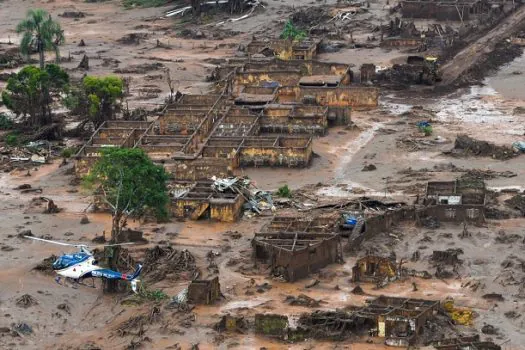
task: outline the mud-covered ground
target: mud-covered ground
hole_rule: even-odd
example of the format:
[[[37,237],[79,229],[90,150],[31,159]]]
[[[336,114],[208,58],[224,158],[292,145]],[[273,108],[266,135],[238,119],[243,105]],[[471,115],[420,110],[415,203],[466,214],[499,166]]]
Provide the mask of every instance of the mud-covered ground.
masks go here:
[[[428,260],[434,249],[461,248],[463,263],[452,278],[423,280],[415,278],[395,282],[380,290],[373,285],[362,284],[365,295],[352,295],[351,270],[357,256],[345,256],[343,264],[334,264],[307,279],[285,284],[252,267],[250,242],[254,233],[270,220],[271,216],[244,218],[234,224],[207,222],[172,222],[164,224],[134,222],[129,225],[143,230],[149,243],[130,248],[132,256],[141,260],[146,249],[160,243],[170,243],[177,250],[188,249],[196,259],[196,264],[203,274],[209,273],[207,254],[214,250],[224,299],[212,306],[198,306],[187,313],[166,308],[167,301],[163,301],[157,310],[154,303],[148,302],[140,306],[126,306],[121,303],[123,297],[104,296],[99,288],[63,286],[55,283],[52,275],[32,270],[41,260],[70,250],[25,240],[17,235],[31,229],[32,234],[63,241],[90,243],[92,238],[110,230],[110,216],[87,212],[89,224],[79,224],[91,199],[73,179],[71,164],[62,167],[58,159],[54,163],[34,168],[27,177],[26,170],[0,174],[0,267],[0,349],[124,349],[140,342],[147,349],[189,349],[197,343],[200,349],[258,348],[279,349],[384,349],[377,339],[360,339],[334,343],[309,340],[298,344],[287,344],[256,336],[251,332],[244,334],[220,334],[213,327],[223,314],[244,315],[249,321],[259,312],[281,313],[293,317],[314,309],[284,303],[286,296],[304,294],[323,302],[319,308],[328,310],[363,304],[368,297],[382,294],[442,300],[450,295],[461,306],[472,308],[477,315],[472,326],[452,328],[448,332],[478,333],[486,322],[498,328],[498,334],[489,336],[497,343],[508,341],[505,349],[524,349],[523,316],[525,304],[520,288],[523,284],[522,255],[525,219],[490,220],[482,227],[469,226],[470,237],[460,238],[463,226],[448,224],[434,230],[406,225],[397,227],[391,235],[384,233],[365,243],[361,256],[367,248],[385,255],[395,252],[398,260],[408,260],[406,267],[435,272],[436,267]],[[308,169],[244,169],[243,173],[254,179],[259,187],[272,191],[285,183],[295,190],[310,184],[305,191],[320,202],[365,195],[400,198],[410,203],[423,191],[426,181],[433,179],[452,179],[470,170],[514,173],[513,178],[497,175],[487,179],[488,188],[497,191],[510,188],[525,190],[525,155],[504,161],[485,157],[453,157],[445,153],[453,148],[456,135],[461,134],[507,146],[525,137],[525,116],[514,111],[525,104],[519,90],[518,69],[505,67],[483,87],[473,87],[437,97],[384,93],[378,110],[351,114],[356,128],[331,128],[327,137],[314,139],[314,151],[317,155]],[[177,35],[181,28],[162,16],[166,8],[122,10],[117,0],[94,4],[81,1],[7,1],[0,2],[0,41],[16,38],[13,29],[29,7],[44,7],[56,17],[66,11],[83,11],[87,16],[77,19],[58,17],[66,31],[67,44],[62,48],[62,56],[74,58],[64,66],[75,68],[85,51],[90,58],[90,74],[108,74],[134,65],[159,62],[169,69],[181,92],[205,93],[210,86],[203,80],[212,65],[207,59],[233,55],[240,41],[247,44],[252,34],[274,30],[295,7],[309,5],[307,1],[267,1],[266,9],[252,18],[220,27],[220,31],[236,30],[241,33],[218,40],[180,39]],[[163,67],[154,70],[124,75],[132,77],[130,107],[160,104],[168,90]],[[377,49],[351,49],[322,55],[321,59],[352,63],[371,60],[380,65],[398,59],[402,53]],[[190,275],[149,283],[148,288],[162,290],[171,298],[187,286]],[[51,197],[62,210],[59,214],[43,214],[43,206],[34,197]],[[432,120],[433,136],[423,137],[415,125],[419,120]],[[133,32],[147,33],[136,45],[121,44],[117,40]],[[33,328],[30,334],[13,335],[8,329],[22,322]],[[22,184],[43,188],[42,194],[22,193],[14,188]],[[25,294],[31,295],[37,302],[26,308],[16,301]],[[140,95],[151,85],[161,90],[156,98]],[[503,301],[490,301],[481,297],[489,293],[502,293]],[[126,322],[142,314],[145,320],[140,327]],[[363,166],[376,165],[376,171],[362,172]],[[171,48],[155,48],[157,39]],[[419,251],[419,261],[409,261],[415,251]],[[500,207],[509,194],[497,197]],[[320,280],[315,287],[305,288],[315,280]],[[82,38],[86,47],[77,47]],[[509,66],[522,65],[520,59]],[[375,12],[380,4],[372,3]]]

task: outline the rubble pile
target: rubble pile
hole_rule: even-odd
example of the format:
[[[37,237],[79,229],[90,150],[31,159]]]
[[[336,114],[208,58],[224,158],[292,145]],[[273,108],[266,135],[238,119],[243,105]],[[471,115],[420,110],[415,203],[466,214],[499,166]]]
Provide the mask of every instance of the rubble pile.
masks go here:
[[[513,209],[519,210],[524,217],[525,215],[525,195],[522,195],[518,194],[509,199],[505,200],[505,205]]]
[[[361,332],[358,331],[366,328],[366,324],[355,314],[342,311],[325,311],[317,310],[310,314],[302,314],[300,317],[298,322],[300,327],[306,330],[306,334],[315,339],[325,339],[340,340],[345,339]]]
[[[115,332],[119,337],[132,336],[133,338],[131,341],[132,343],[139,344],[145,339],[144,335],[147,330],[146,326],[156,323],[160,320],[161,316],[161,311],[158,306],[154,306],[147,312],[138,316],[134,316],[121,323],[115,330]],[[138,348],[137,346],[132,348]]]
[[[301,294],[296,297],[292,296],[287,296],[284,301],[290,305],[297,306],[297,305],[301,306],[310,307],[319,307],[322,302],[322,300],[316,300],[304,294]]]
[[[168,277],[176,280],[181,279],[192,279],[198,275],[198,270],[196,264],[195,257],[187,250],[177,250],[170,246],[160,246],[158,245],[147,250],[145,254],[143,275],[145,276],[146,281],[153,282],[161,281]]]
[[[489,157],[500,160],[508,160],[518,155],[511,147],[500,146],[484,141],[477,140],[466,135],[458,135],[455,141],[454,149],[449,153],[452,155],[470,156],[469,155]]]
[[[259,189],[247,178],[240,178],[236,177],[232,178],[220,178],[212,177],[213,182],[212,187],[215,191],[223,193],[228,192],[239,194],[246,200],[244,207],[245,210],[249,210],[259,214],[264,210],[270,210],[275,211],[275,208],[272,197],[270,193]]]

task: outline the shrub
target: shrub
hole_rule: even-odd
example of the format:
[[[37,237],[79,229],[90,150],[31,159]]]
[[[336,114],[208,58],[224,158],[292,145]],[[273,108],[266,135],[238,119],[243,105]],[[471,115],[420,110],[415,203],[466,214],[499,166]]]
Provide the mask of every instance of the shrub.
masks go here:
[[[5,143],[10,146],[17,146],[19,143],[18,135],[13,133],[12,133],[5,136]]]
[[[289,188],[287,184],[285,184],[285,185],[279,188],[277,192],[278,196],[286,198],[290,198],[292,196],[292,192],[290,188]]]

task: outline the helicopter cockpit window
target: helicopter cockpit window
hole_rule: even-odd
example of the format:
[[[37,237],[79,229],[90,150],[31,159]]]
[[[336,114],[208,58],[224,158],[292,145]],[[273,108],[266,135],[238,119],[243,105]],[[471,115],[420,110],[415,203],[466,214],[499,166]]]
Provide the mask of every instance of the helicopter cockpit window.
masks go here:
[[[53,264],[53,269],[56,270],[60,270],[79,263],[86,260],[88,257],[82,254],[74,254],[72,255],[64,255],[58,258]]]
[[[64,268],[68,267],[70,262],[69,259],[65,259],[64,257],[59,257],[53,264],[53,268],[56,270],[64,269]]]

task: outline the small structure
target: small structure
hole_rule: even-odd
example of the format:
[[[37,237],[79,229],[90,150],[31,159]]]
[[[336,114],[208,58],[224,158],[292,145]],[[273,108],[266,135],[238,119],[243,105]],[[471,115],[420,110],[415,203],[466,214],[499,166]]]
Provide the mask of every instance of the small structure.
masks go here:
[[[171,192],[172,196],[172,213],[175,217],[184,218],[189,218],[193,220],[197,220],[203,218],[227,222],[234,222],[240,217],[245,200],[239,193],[229,192],[221,192],[215,191],[212,187],[213,181],[198,181],[194,183],[182,182],[173,183]]]
[[[193,280],[190,284],[188,288],[188,302],[195,304],[207,304],[205,305],[213,304],[221,296],[220,285],[218,277],[215,277],[211,279],[201,280]]]
[[[282,232],[267,232],[263,233],[256,233],[252,243],[254,254],[256,264],[265,264],[270,266],[273,275],[281,276],[286,280],[291,282],[306,277],[311,273],[315,272],[329,264],[342,260],[342,249],[339,235],[330,233]]]
[[[370,282],[377,283],[382,281],[395,279],[397,275],[397,268],[394,262],[387,258],[376,256],[365,256],[365,257],[358,259],[355,265],[352,269],[352,282]]]
[[[458,179],[454,181],[427,182],[426,196],[423,204],[426,204],[426,214],[437,218],[441,221],[463,222],[468,221],[480,222],[484,221],[485,199],[486,191],[485,184],[482,180],[468,179]]]
[[[377,328],[374,333],[379,337],[385,337],[385,344],[392,346],[407,347],[416,343],[417,337],[423,333],[426,321],[432,318],[438,310],[439,306],[439,301],[400,298],[394,297],[380,296],[362,309],[358,310],[358,314],[362,317],[372,318],[376,320]]]

